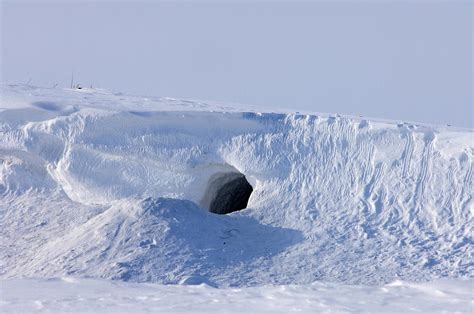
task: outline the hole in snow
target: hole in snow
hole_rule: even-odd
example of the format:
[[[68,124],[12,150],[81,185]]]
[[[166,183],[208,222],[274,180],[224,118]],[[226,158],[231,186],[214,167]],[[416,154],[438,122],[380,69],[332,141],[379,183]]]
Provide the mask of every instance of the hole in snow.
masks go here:
[[[242,173],[236,172],[226,172],[224,173],[218,173],[213,175],[209,180],[205,194],[201,203],[201,206],[208,209],[210,212],[218,214],[226,214],[246,208],[250,196],[253,190],[253,188]]]

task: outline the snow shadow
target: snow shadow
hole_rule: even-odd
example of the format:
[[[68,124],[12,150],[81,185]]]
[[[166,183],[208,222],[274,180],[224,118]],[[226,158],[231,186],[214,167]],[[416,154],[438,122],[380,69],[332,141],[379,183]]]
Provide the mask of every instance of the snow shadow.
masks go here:
[[[147,235],[142,232],[144,238],[140,245],[151,248],[156,247],[161,256],[173,256],[178,261],[180,256],[185,256],[181,265],[177,266],[182,268],[183,272],[190,269],[195,269],[202,276],[206,277],[213,273],[219,273],[232,265],[248,264],[258,259],[269,259],[296,243],[301,242],[304,238],[301,232],[297,230],[265,225],[252,218],[236,212],[229,215],[216,215],[208,212],[191,201],[166,198],[149,198],[142,202],[144,213],[141,219],[146,219],[146,225],[161,226],[160,230],[166,230],[165,234],[161,234],[161,240],[146,239]],[[154,233],[151,229],[150,235]],[[162,248],[166,248],[164,253]]]
[[[55,113],[60,116],[69,115],[74,113],[78,111],[80,109],[75,106],[59,104],[55,102],[49,101],[38,101],[31,103],[32,106],[39,109],[44,110],[48,112]]]
[[[62,111],[62,110],[64,106],[61,105],[54,102],[48,101],[38,101],[32,103],[32,106],[45,110],[50,111]]]

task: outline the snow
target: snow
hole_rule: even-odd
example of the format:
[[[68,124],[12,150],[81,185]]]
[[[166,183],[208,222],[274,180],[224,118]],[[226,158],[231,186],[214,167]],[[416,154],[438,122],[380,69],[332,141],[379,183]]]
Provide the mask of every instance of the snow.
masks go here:
[[[34,306],[34,293],[30,285],[37,285],[46,291],[65,288],[66,297],[56,302],[45,294],[41,303],[80,307],[78,293],[89,287],[98,293],[113,294],[115,299],[142,307],[125,291],[156,288],[172,300],[182,293],[195,308],[195,290],[203,299],[218,295],[221,301],[233,296],[247,305],[246,297],[264,308],[275,301],[270,296],[294,306],[293,300],[308,299],[308,307],[327,295],[334,297],[332,310],[357,310],[359,298],[375,309],[385,303],[409,309],[405,296],[415,295],[413,308],[429,309],[433,302],[423,303],[441,289],[446,296],[438,310],[463,299],[474,276],[472,231],[474,227],[473,184],[474,130],[317,113],[268,112],[247,106],[164,98],[130,96],[97,89],[51,89],[20,85],[1,85],[0,120],[0,274],[4,306]],[[247,209],[224,216],[212,214],[201,207],[208,180],[217,173],[237,171],[244,174],[254,189]],[[45,278],[78,277],[76,285]],[[31,291],[31,296],[7,295],[16,288]],[[336,291],[348,291],[356,296],[346,299]],[[240,300],[233,289],[245,291],[245,298]],[[174,286],[180,284],[206,284],[198,287]],[[460,301],[459,306],[465,310],[468,302]],[[368,296],[377,292],[376,300]]]
[[[318,282],[308,285],[261,286],[257,287],[216,289],[206,285],[165,285],[121,282],[91,279],[81,279],[64,277],[52,279],[15,279],[2,282],[2,294],[0,300],[0,310],[4,313],[67,313],[71,312],[84,313],[106,312],[111,313],[164,313],[174,312],[197,313],[208,312],[231,313],[277,313],[300,312],[306,313],[325,312],[365,312],[379,313],[386,312],[459,313],[473,311],[472,294],[472,281],[450,280],[442,280],[427,284],[415,284],[398,281],[382,286],[365,286]]]

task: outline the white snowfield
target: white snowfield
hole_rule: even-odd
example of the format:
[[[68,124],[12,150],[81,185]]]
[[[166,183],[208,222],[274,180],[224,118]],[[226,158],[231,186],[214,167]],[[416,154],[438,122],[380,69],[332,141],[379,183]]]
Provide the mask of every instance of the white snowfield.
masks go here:
[[[40,294],[36,306],[60,312],[71,306],[84,311],[106,310],[115,311],[115,306],[139,303],[142,310],[154,306],[165,311],[186,309],[186,303],[176,305],[183,297],[195,309],[206,311],[227,310],[204,302],[227,302],[229,312],[250,309],[274,311],[268,304],[285,308],[345,311],[378,310],[385,304],[393,307],[386,310],[407,310],[472,311],[473,244],[474,216],[473,184],[474,130],[311,113],[270,113],[242,106],[171,99],[129,96],[96,89],[50,89],[19,85],[0,85],[0,248],[1,308],[14,312],[13,304],[24,306],[24,311],[34,311],[35,291]],[[201,207],[209,177],[222,172],[241,172],[254,188],[247,209],[227,215],[211,214]],[[118,303],[95,307],[81,302],[85,290],[115,296]],[[24,278],[59,278],[65,276],[123,280],[129,283],[79,279],[70,286],[68,281]],[[155,304],[154,291],[163,296],[164,303]],[[57,298],[38,291],[63,291]],[[404,296],[413,294],[416,300],[402,301]],[[150,284],[186,284],[176,287]],[[439,278],[451,278],[447,281],[433,281]],[[205,284],[193,288],[187,284]]]
[[[3,290],[0,305],[1,312],[22,313],[96,313],[100,312],[117,313],[162,313],[179,312],[200,313],[204,312],[227,313],[279,313],[300,312],[307,313],[348,312],[363,313],[367,312],[378,313],[394,312],[401,313],[411,312],[432,313],[472,313],[473,308],[472,297],[472,282],[460,280],[442,280],[431,283],[409,283],[398,281],[378,287],[322,282],[318,282],[308,285],[263,286],[242,288],[213,288],[206,285],[164,285],[145,283],[135,283],[89,279],[79,279],[67,277],[41,280],[25,279],[21,280],[15,279],[2,282]]]

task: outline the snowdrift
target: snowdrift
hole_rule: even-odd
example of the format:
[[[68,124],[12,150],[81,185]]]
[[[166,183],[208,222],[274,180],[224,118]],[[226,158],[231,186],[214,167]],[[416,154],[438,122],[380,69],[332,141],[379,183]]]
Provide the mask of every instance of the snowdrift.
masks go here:
[[[473,130],[312,113],[266,113],[261,110],[211,103],[130,96],[93,89],[71,90],[48,89],[25,86],[2,85],[0,110],[0,207],[1,221],[0,278],[78,276],[166,283],[205,283],[216,286],[236,286],[270,284],[300,284],[323,280],[362,284],[386,283],[398,278],[412,281],[429,280],[441,277],[473,277],[472,257],[474,249],[471,233],[473,229]],[[207,211],[206,188],[216,173],[242,173],[253,188],[246,209],[220,216]]]

